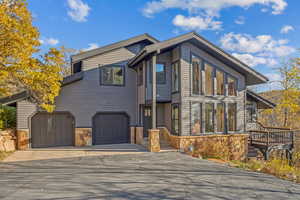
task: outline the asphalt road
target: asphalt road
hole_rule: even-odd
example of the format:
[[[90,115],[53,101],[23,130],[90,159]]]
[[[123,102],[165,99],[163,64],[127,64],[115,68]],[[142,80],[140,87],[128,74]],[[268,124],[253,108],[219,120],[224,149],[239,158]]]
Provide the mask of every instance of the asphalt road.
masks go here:
[[[157,199],[220,199],[224,200],[235,199],[261,199],[265,200],[270,199],[274,200],[281,199],[291,199],[295,200],[300,199],[300,185],[287,181],[282,180],[269,175],[258,173],[250,172],[205,160],[200,160],[177,152],[155,153],[144,152],[140,154],[89,156],[67,158],[24,161],[5,163],[0,163],[0,199],[5,200],[27,200],[31,199],[54,200],[105,199],[140,199],[144,200]]]

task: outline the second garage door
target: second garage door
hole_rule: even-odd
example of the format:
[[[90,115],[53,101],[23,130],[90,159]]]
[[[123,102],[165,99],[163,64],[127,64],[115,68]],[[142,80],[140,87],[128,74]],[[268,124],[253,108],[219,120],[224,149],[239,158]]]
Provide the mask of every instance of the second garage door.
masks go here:
[[[74,145],[74,118],[70,113],[66,112],[52,112],[54,113],[39,112],[34,115],[31,119],[31,130],[32,146],[33,148],[46,147],[65,146],[69,146]]]
[[[129,118],[127,114],[123,113],[97,113],[93,118],[93,145],[107,144],[129,143]]]

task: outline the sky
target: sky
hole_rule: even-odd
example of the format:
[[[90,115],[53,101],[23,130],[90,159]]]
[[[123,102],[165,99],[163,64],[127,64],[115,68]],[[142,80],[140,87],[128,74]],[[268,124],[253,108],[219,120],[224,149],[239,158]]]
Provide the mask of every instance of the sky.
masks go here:
[[[132,37],[146,32],[160,40],[165,40],[194,30],[213,43],[268,77],[273,82],[280,78],[276,70],[282,61],[288,58],[299,56],[300,40],[299,34],[300,30],[300,0],[294,0],[28,0],[28,6],[34,18],[34,24],[40,31],[41,50],[45,52],[48,48],[62,46],[79,50],[88,50]]]

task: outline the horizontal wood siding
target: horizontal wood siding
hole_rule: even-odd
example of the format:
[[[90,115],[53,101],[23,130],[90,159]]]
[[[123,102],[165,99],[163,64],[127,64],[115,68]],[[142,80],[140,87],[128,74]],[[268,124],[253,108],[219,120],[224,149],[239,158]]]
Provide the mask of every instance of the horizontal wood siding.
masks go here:
[[[245,128],[245,80],[244,76],[216,59],[205,52],[193,45],[189,43],[183,43],[181,46],[181,70],[180,68],[181,76],[181,123],[181,134],[185,136],[190,135],[191,116],[191,109],[190,104],[195,101],[203,103],[207,102],[211,102],[216,103],[222,101],[226,103],[237,102],[237,127],[238,131],[243,132]],[[201,57],[207,61],[219,67],[224,71],[238,79],[238,93],[237,97],[223,97],[225,96],[215,97],[195,96],[191,95],[191,79],[192,81],[191,73],[191,69],[190,62],[191,52]],[[204,118],[204,115],[201,116]]]
[[[22,100],[22,101],[17,102],[17,129],[28,129],[29,127],[28,119],[31,115],[37,111],[37,109],[36,105],[26,100]]]
[[[91,69],[93,69],[99,67],[99,65],[106,65],[126,61],[130,59],[135,56],[135,54],[127,49],[125,48],[120,48],[106,53],[83,60],[83,70],[85,71]]]

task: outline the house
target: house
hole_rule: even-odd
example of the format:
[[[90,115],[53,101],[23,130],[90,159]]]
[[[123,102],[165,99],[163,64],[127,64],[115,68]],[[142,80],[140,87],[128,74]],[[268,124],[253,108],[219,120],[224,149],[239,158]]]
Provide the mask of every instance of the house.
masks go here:
[[[252,118],[258,108],[273,108],[273,104],[253,92],[247,90],[247,86],[265,83],[269,80],[266,77],[203,38],[194,31],[165,41],[160,41],[147,34],[140,35],[132,38],[72,56],[72,75],[64,79],[60,94],[56,99],[56,111],[50,114],[41,110],[34,104],[28,101],[28,96],[26,92],[14,95],[0,100],[1,104],[17,106],[17,129],[19,141],[19,148],[24,149],[29,148],[74,145],[78,146],[121,143],[130,142],[132,134],[141,126],[145,137],[148,130],[163,127],[165,132],[170,136],[176,137],[178,147],[180,138],[217,135],[237,135],[246,133],[248,118]]]

